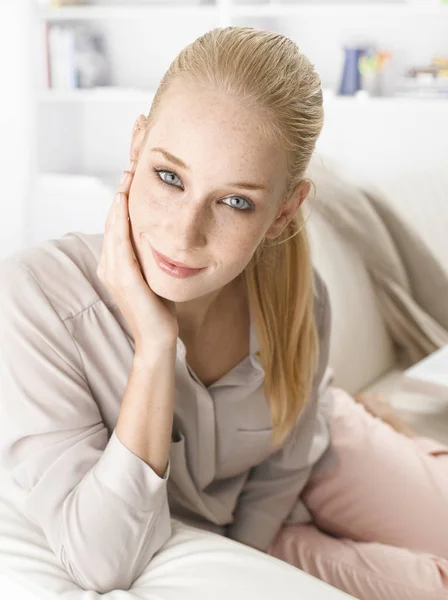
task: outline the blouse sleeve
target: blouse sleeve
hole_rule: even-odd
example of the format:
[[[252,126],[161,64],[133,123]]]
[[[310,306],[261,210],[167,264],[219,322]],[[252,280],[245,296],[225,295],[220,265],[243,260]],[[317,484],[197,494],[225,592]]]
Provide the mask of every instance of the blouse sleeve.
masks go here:
[[[18,485],[26,491],[25,516],[42,529],[52,550],[71,577],[80,587],[103,593],[117,588],[128,589],[150,560],[171,535],[171,523],[166,490],[170,469],[169,461],[163,477],[121,443],[114,431],[109,436],[84,374],[80,356],[74,341],[29,268],[19,261],[9,259],[0,263],[0,374],[2,414],[0,424],[0,461]]]
[[[327,408],[332,389],[329,385],[332,378],[332,371],[328,364],[331,323],[331,312],[328,291],[325,282],[318,276],[317,282],[319,290],[316,314],[316,320],[320,345],[318,366],[313,382],[311,396],[295,427],[291,430],[281,448],[261,463],[252,468],[248,479],[239,497],[233,516],[233,522],[227,526],[227,537],[254,547],[264,552],[268,550],[278,531],[290,514],[294,514],[294,522],[310,521],[310,515],[299,496],[309,479],[313,466],[329,446],[329,433],[327,417]]]

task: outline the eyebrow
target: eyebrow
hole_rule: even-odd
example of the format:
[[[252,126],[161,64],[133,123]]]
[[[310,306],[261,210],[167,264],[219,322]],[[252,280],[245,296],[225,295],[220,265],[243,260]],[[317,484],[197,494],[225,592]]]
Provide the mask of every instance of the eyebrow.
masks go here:
[[[152,148],[151,151],[161,153],[167,159],[178,166],[188,171],[190,167],[179,158],[175,156],[163,148],[158,147],[156,148]],[[250,190],[261,190],[267,192],[269,191],[267,187],[262,185],[250,182],[234,182],[227,185],[243,188]]]

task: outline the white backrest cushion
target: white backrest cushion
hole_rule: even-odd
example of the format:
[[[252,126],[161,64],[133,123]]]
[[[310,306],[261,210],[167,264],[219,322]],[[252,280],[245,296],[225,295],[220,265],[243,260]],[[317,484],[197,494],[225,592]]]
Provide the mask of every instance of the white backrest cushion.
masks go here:
[[[373,184],[380,190],[403,219],[417,231],[441,263],[448,271],[448,173],[445,148],[448,139],[444,133],[431,132],[436,143],[416,144],[399,136],[407,129],[388,127],[388,144],[384,144],[385,135],[376,121],[374,126],[364,117],[359,121],[342,120],[336,108],[334,116],[329,109],[327,120],[333,127],[327,126],[321,138],[320,150],[315,153],[316,159],[330,165],[346,180],[365,189]],[[328,284],[333,310],[333,321],[330,360],[335,369],[335,380],[351,393],[363,388],[394,366],[395,359],[392,344],[380,314],[371,282],[355,249],[313,210],[311,201],[304,214],[310,214],[308,225],[315,263]],[[421,125],[421,135],[428,135],[426,122]],[[380,133],[374,134],[379,127]]]
[[[429,246],[448,267],[448,170],[447,166],[448,148],[448,132],[447,103],[440,99],[384,97],[358,101],[354,98],[335,97],[331,94],[325,99],[325,124],[317,143],[317,153],[327,160],[331,159],[336,169],[347,179],[359,184],[372,182],[390,199],[391,203],[410,224],[415,226]]]
[[[314,264],[324,279],[328,286],[332,311],[332,325],[330,351],[330,364],[334,370],[334,384],[340,386],[350,393],[355,393],[367,386],[393,367],[395,360],[392,343],[382,318],[371,281],[362,261],[355,248],[346,240],[315,210],[304,204],[304,212],[308,219],[307,224]]]
[[[376,186],[384,195],[403,220],[415,230],[442,264],[448,269],[448,170],[446,157],[440,158],[431,165],[414,161],[387,163],[376,159],[375,166],[369,171],[363,170],[356,165],[345,164],[340,158],[331,157],[331,164],[328,155],[324,155],[324,161],[343,174],[345,179],[364,189],[368,189],[372,185]]]

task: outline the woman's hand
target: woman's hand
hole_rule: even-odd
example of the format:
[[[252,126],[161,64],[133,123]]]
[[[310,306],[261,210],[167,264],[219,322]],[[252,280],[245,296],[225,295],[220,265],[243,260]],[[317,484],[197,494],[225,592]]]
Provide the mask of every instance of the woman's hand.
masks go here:
[[[136,352],[144,353],[175,345],[179,330],[175,307],[175,303],[157,295],[145,281],[130,238],[130,222],[128,216],[128,197],[135,170],[135,163],[131,163],[130,171],[125,171],[125,180],[120,183],[107,217],[101,256],[97,269],[97,275],[113,297],[124,316],[133,334]],[[116,201],[119,196],[120,202]]]

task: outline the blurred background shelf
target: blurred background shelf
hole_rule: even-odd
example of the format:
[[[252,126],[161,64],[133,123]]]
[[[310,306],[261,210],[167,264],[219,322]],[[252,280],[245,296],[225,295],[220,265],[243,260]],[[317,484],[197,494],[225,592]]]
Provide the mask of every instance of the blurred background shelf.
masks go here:
[[[54,89],[45,89],[38,92],[37,97],[38,101],[45,102],[67,102],[88,103],[93,102],[112,103],[145,102],[151,104],[155,91],[154,89],[143,89],[112,87],[100,87],[92,89],[60,90]]]
[[[90,177],[97,178],[109,189],[105,182],[114,182],[127,163],[132,129],[138,114],[147,114],[160,80],[177,54],[200,35],[216,26],[245,25],[278,32],[290,37],[313,64],[321,79],[324,92],[326,120],[318,148],[346,160],[357,174],[362,173],[371,153],[384,155],[384,169],[392,168],[406,149],[408,164],[433,162],[435,153],[447,156],[448,98],[419,97],[396,96],[392,89],[409,67],[428,65],[434,56],[448,56],[448,6],[427,1],[416,3],[384,1],[327,2],[252,2],[248,0],[218,0],[206,2],[168,2],[161,4],[121,4],[99,0],[95,4],[43,9],[37,0],[10,1],[17,18],[8,27],[8,67],[3,78],[13,93],[3,95],[5,105],[4,114],[12,115],[5,123],[5,139],[19,140],[16,132],[21,130],[20,146],[12,153],[22,155],[29,168],[26,173],[17,167],[14,179],[24,190],[35,185],[41,175],[56,174],[53,210],[65,204],[66,210],[82,212],[70,195],[64,196],[63,190],[72,175],[83,186],[91,185]],[[86,30],[101,41],[110,71],[110,78],[93,86],[76,84],[73,77],[59,87],[51,85],[48,39],[52,28]],[[344,45],[373,43],[393,55],[385,97],[337,96],[344,64]],[[49,233],[43,215],[48,214],[45,196],[50,189],[46,187],[33,207],[14,201],[9,204],[8,219],[0,230],[0,238],[9,251],[19,239],[33,240],[30,231]],[[4,144],[5,155],[11,154],[11,142]],[[92,66],[89,58],[83,58],[86,71]],[[98,194],[105,188],[93,186]],[[359,148],[358,152],[351,154],[350,149]],[[105,203],[97,210],[105,210]]]
[[[112,103],[144,103],[150,105],[155,93],[155,89],[145,89],[114,87],[100,87],[92,89],[58,90],[52,89],[42,89],[37,94],[37,101],[44,103]],[[335,94],[333,89],[324,87],[323,91],[325,103],[330,102],[355,106],[373,105],[382,107],[391,106],[398,108],[400,104],[407,106],[413,103],[425,109],[448,111],[448,102],[446,98],[435,98],[394,96],[388,97],[373,97],[361,94],[354,96],[342,96]]]
[[[218,17],[224,13],[233,17],[284,17],[314,15],[325,18],[333,18],[335,14],[348,13],[352,14],[359,13],[366,15],[374,13],[386,16],[391,15],[407,16],[412,15],[429,15],[443,17],[448,16],[448,4],[430,2],[368,2],[263,2],[248,4],[235,3],[219,0],[216,4],[183,4],[122,5],[110,6],[94,5],[66,6],[58,8],[37,9],[37,15],[40,20],[52,22],[57,21],[119,19],[133,19],[161,17],[192,18],[206,16]]]
[[[403,109],[422,121],[422,128],[428,113],[435,113],[446,119],[448,98],[407,97],[397,96],[391,92],[385,97],[344,97],[336,94],[343,68],[343,46],[353,40],[369,40],[391,50],[394,59],[390,74],[391,81],[395,83],[409,65],[427,63],[435,53],[448,55],[448,5],[435,5],[429,0],[423,4],[372,1],[342,2],[250,2],[246,0],[217,0],[213,2],[185,2],[160,4],[108,5],[102,0],[101,4],[63,7],[43,10],[34,4],[36,11],[31,21],[34,37],[33,69],[36,81],[35,90],[37,168],[39,172],[77,173],[115,172],[126,159],[132,126],[139,113],[147,114],[159,82],[175,55],[184,47],[205,31],[217,26],[246,25],[278,31],[292,38],[313,63],[321,78],[327,107],[349,121],[351,107],[358,114],[387,115],[386,121]],[[48,59],[45,55],[48,31],[53,27],[83,27],[101,36],[111,69],[110,82],[93,88],[49,88]],[[62,137],[71,143],[61,145]],[[352,124],[348,122],[343,125],[349,130]]]
[[[439,3],[434,4],[429,1],[427,3],[393,2],[372,3],[364,2],[357,3],[343,2],[329,2],[283,3],[241,4],[234,5],[232,11],[235,16],[254,17],[276,17],[280,16],[287,17],[313,15],[325,18],[333,18],[335,14],[339,15],[344,13],[368,15],[373,13],[382,15],[386,17],[392,15],[406,16],[411,15],[425,15],[448,16],[448,6]]]
[[[58,8],[38,9],[36,14],[40,20],[49,21],[95,20],[112,19],[138,19],[145,18],[149,19],[169,17],[192,18],[205,16],[218,16],[219,9],[217,5],[202,4],[180,5],[171,4],[163,5],[131,5],[103,6],[66,6]]]

